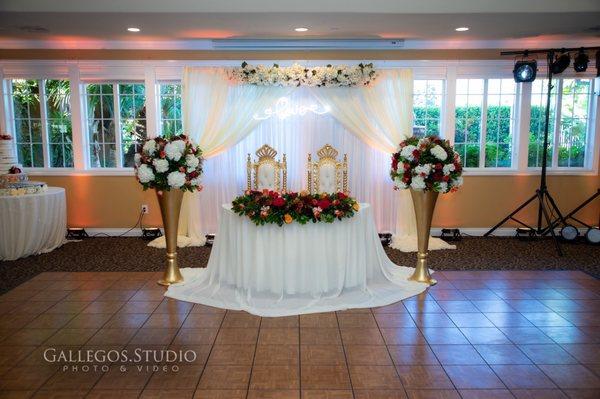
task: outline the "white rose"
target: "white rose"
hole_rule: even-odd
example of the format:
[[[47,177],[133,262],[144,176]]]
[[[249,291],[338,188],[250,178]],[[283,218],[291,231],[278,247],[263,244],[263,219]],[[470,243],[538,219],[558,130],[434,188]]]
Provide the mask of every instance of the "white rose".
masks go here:
[[[418,191],[423,190],[426,188],[426,185],[423,177],[419,176],[414,176],[412,179],[410,186],[413,189]]]
[[[196,156],[192,154],[188,154],[187,156],[186,154],[186,164],[188,168],[192,170],[196,169],[199,164],[199,160]]]
[[[441,182],[439,183],[438,184],[438,189],[437,191],[441,193],[446,193],[448,190],[448,184],[445,182]]]
[[[151,155],[153,155],[155,152],[157,148],[155,140],[151,139],[145,142],[143,146],[143,150],[146,154]]]
[[[153,165],[155,169],[158,173],[163,173],[169,170],[169,162],[165,159],[154,159],[153,161]]]
[[[444,175],[448,175],[455,170],[455,165],[453,164],[447,164],[443,166],[443,173]]]
[[[201,186],[202,182],[201,178],[200,177],[196,177],[198,178],[195,178],[190,181],[191,185],[197,187]]]
[[[401,151],[400,155],[410,161],[414,160],[413,151],[414,151],[418,148],[412,145],[407,145],[409,146],[405,146]]]
[[[183,153],[183,152],[178,144],[175,143],[180,142],[182,140],[178,140],[173,142],[169,143],[165,146],[165,151],[167,158],[173,160],[177,162],[181,157]]]
[[[138,178],[141,183],[149,183],[149,182],[154,180],[155,178],[154,171],[153,173],[152,168],[145,164],[142,164],[137,170],[137,174]]]
[[[408,187],[408,185],[403,182],[401,178],[397,176],[394,180],[394,183],[397,188],[402,189],[407,189]]]
[[[451,180],[450,183],[452,187],[458,187],[463,185],[463,180],[462,176],[460,176],[456,178]]]
[[[134,163],[136,167],[139,167],[141,164],[141,154],[137,153],[134,156]]]
[[[167,177],[167,181],[170,187],[179,189],[180,188],[185,184],[185,180],[186,176],[184,173],[178,171],[174,171],[174,172],[169,173]]]
[[[432,147],[430,151],[432,155],[433,155],[438,159],[442,161],[445,161],[448,157],[447,153],[444,149],[444,148],[438,145],[436,145]]]
[[[416,166],[414,170],[414,174],[418,176],[422,176],[425,177],[429,175],[432,169],[432,165],[430,164],[423,164],[425,165],[420,165]]]

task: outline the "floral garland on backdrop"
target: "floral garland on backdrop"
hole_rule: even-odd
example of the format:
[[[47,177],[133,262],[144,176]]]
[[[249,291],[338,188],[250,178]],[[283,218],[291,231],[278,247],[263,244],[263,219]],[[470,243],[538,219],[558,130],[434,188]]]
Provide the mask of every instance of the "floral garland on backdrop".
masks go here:
[[[353,198],[341,192],[330,194],[310,194],[305,191],[298,193],[293,192],[285,193],[280,193],[268,190],[258,191],[249,190],[232,201],[232,211],[241,216],[246,216],[257,225],[274,224],[281,226],[285,224],[290,224],[295,221],[303,225],[311,221],[315,223],[319,222],[332,223],[336,220],[353,217],[355,212],[359,211],[360,207],[358,202]]]
[[[178,135],[167,139],[160,137],[152,138],[145,141],[139,152],[135,154],[135,176],[145,190],[150,189],[162,190],[179,189],[192,192],[202,190],[201,180],[203,159],[201,149],[197,146],[185,135]]]
[[[397,189],[405,189],[409,188],[416,190],[433,191],[442,193],[455,192],[463,183],[461,158],[447,140],[443,140],[436,136],[428,136],[422,138],[412,137],[401,142],[397,153],[393,154],[390,175]]]
[[[261,65],[255,66],[243,62],[240,67],[234,68],[228,71],[229,79],[239,84],[251,84],[263,86],[290,86],[329,87],[348,87],[369,85],[378,76],[372,63],[365,64],[361,63],[354,66],[339,65],[339,66],[328,65],[324,67],[314,67],[310,68],[295,64],[289,67],[280,67],[277,63],[270,67]]]

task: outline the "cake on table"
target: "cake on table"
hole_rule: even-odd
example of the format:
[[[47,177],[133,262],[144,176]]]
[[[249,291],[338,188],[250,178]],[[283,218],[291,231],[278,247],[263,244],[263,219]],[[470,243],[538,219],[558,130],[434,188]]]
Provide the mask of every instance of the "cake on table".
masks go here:
[[[11,136],[0,134],[0,196],[4,196],[8,195],[12,196],[30,194],[34,194],[46,191],[47,185],[42,182],[29,181],[27,174],[23,172],[23,168],[18,162],[15,152]]]

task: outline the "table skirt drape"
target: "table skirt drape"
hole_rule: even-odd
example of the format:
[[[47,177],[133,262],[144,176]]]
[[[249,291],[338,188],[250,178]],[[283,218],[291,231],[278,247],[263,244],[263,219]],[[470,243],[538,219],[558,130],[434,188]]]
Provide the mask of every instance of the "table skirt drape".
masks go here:
[[[415,269],[395,265],[387,256],[379,240],[369,204],[362,204],[361,209],[353,218],[337,221],[331,224],[321,223],[302,225],[295,223],[283,226],[272,225],[256,226],[248,219],[232,212],[228,206],[224,205],[221,212],[220,225],[207,268],[191,268],[181,269],[186,283],[169,287],[165,295],[173,298],[227,309],[242,310],[261,316],[281,316],[388,305],[424,291],[426,285],[406,280]]]
[[[66,224],[66,200],[64,188],[51,187],[43,193],[18,196],[0,196],[0,261],[7,261],[24,257],[49,252],[60,246],[65,242]]]

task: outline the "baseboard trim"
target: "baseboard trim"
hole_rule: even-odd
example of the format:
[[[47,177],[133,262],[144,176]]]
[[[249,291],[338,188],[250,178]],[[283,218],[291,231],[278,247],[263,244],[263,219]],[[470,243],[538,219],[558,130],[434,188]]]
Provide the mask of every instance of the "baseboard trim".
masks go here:
[[[107,235],[113,237],[117,236],[132,237],[141,237],[142,233],[140,228],[136,228],[128,232],[128,228],[86,228],[85,229],[90,236],[98,236]],[[489,227],[481,228],[459,228],[461,232],[464,236],[482,237],[490,228]],[[493,236],[502,237],[510,237],[516,235],[516,227],[501,227],[494,231]],[[440,227],[432,227],[431,232],[431,236],[440,236],[442,228]],[[579,228],[580,234],[583,235],[587,232],[588,228],[585,227]],[[556,235],[560,234],[560,229],[555,229]]]

